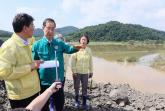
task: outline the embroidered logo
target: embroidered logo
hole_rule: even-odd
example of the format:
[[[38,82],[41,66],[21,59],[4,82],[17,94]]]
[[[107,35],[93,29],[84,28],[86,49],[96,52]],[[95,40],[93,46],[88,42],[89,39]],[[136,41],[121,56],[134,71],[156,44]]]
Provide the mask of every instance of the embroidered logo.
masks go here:
[[[58,45],[54,46],[55,49],[57,50],[58,49]]]

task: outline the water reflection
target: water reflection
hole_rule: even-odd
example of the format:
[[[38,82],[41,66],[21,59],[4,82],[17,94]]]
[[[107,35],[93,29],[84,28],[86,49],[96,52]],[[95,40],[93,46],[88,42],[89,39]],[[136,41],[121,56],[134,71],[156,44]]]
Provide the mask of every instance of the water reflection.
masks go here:
[[[126,83],[130,84],[131,87],[141,91],[143,92],[158,93],[164,93],[165,95],[165,87],[164,89],[165,81],[165,74],[164,72],[160,72],[150,67],[141,65],[133,65],[123,64],[119,64],[115,62],[110,62],[100,58],[94,57],[93,56],[94,68],[94,78],[93,76],[94,81],[106,83],[108,82],[115,83]],[[67,74],[67,78],[72,79],[70,70]]]

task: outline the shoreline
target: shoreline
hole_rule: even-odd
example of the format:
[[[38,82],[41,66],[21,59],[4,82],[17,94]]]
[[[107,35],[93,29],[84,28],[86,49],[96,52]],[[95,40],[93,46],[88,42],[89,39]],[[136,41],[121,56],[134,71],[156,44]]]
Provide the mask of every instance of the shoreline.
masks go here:
[[[88,94],[89,100],[88,98],[88,103],[91,107],[90,111],[145,111],[164,111],[165,109],[165,93],[160,94],[161,90],[160,91],[161,88],[163,93],[164,89],[165,77],[164,73],[159,72],[149,67],[138,65],[129,65],[125,64],[125,65],[112,62],[109,62],[103,59],[99,58],[94,58],[94,73],[92,89],[91,92],[88,88]],[[65,85],[65,107],[64,111],[79,111],[73,107],[74,99],[74,91],[72,77],[71,71],[70,73],[68,69],[67,75],[66,73],[67,79]],[[4,111],[8,111],[8,109],[10,106],[9,102],[6,95],[6,92],[3,86],[2,82],[0,82],[0,110]],[[143,90],[139,90],[137,86],[142,89],[145,88],[146,92]],[[103,71],[99,69],[103,67]],[[156,79],[158,81],[152,81]],[[158,92],[152,92],[152,90]],[[139,69],[144,69],[140,71],[139,70]],[[96,76],[98,75],[96,74],[100,75],[102,76]]]
[[[162,72],[147,66],[139,65],[121,64],[120,64],[116,62],[110,62],[104,59],[96,57],[93,57],[94,72],[93,76],[93,80],[100,83],[108,83],[108,82],[116,84],[128,84],[133,88],[142,92],[147,93],[156,93],[165,94],[165,90],[164,86],[165,82],[165,72]],[[72,80],[72,73],[69,66],[69,68],[67,70],[66,77],[67,79]]]

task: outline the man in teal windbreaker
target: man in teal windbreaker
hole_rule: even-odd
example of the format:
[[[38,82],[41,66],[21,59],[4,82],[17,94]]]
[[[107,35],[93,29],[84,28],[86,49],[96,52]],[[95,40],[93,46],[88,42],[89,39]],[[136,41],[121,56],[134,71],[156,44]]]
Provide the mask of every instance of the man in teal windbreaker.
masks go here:
[[[43,25],[44,37],[38,41],[34,43],[33,47],[32,48],[33,59],[36,60],[41,60],[46,61],[51,60],[55,60],[55,50],[56,52],[56,56],[59,63],[58,72],[58,78],[62,83],[64,79],[64,64],[63,53],[65,53],[70,54],[78,51],[81,47],[82,46],[72,46],[66,43],[59,39],[54,39],[54,31],[56,27],[56,24],[54,20],[50,18],[48,18],[44,20]],[[56,79],[56,68],[54,67],[52,68],[39,68],[38,72],[39,74],[41,85],[41,93],[47,89]],[[59,91],[52,95],[53,99],[55,105],[56,111],[61,111],[63,110],[64,102],[64,91],[62,86]],[[49,102],[47,102],[43,109],[43,111],[49,111]]]

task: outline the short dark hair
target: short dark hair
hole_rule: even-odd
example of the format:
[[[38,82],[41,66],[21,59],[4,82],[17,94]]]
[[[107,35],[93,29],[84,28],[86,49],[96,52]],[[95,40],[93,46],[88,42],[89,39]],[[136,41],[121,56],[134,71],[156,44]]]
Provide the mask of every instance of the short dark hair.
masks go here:
[[[33,22],[34,18],[32,16],[25,13],[21,13],[17,14],[14,18],[12,23],[14,31],[14,32],[18,33],[22,31],[24,26],[25,26],[29,27],[32,22]]]
[[[43,29],[45,27],[47,22],[53,22],[56,28],[56,24],[55,21],[51,18],[46,18],[43,22]]]
[[[87,39],[87,45],[89,43],[89,39],[88,35],[84,34],[81,36],[80,35],[79,42],[80,43],[81,38],[84,37]]]

